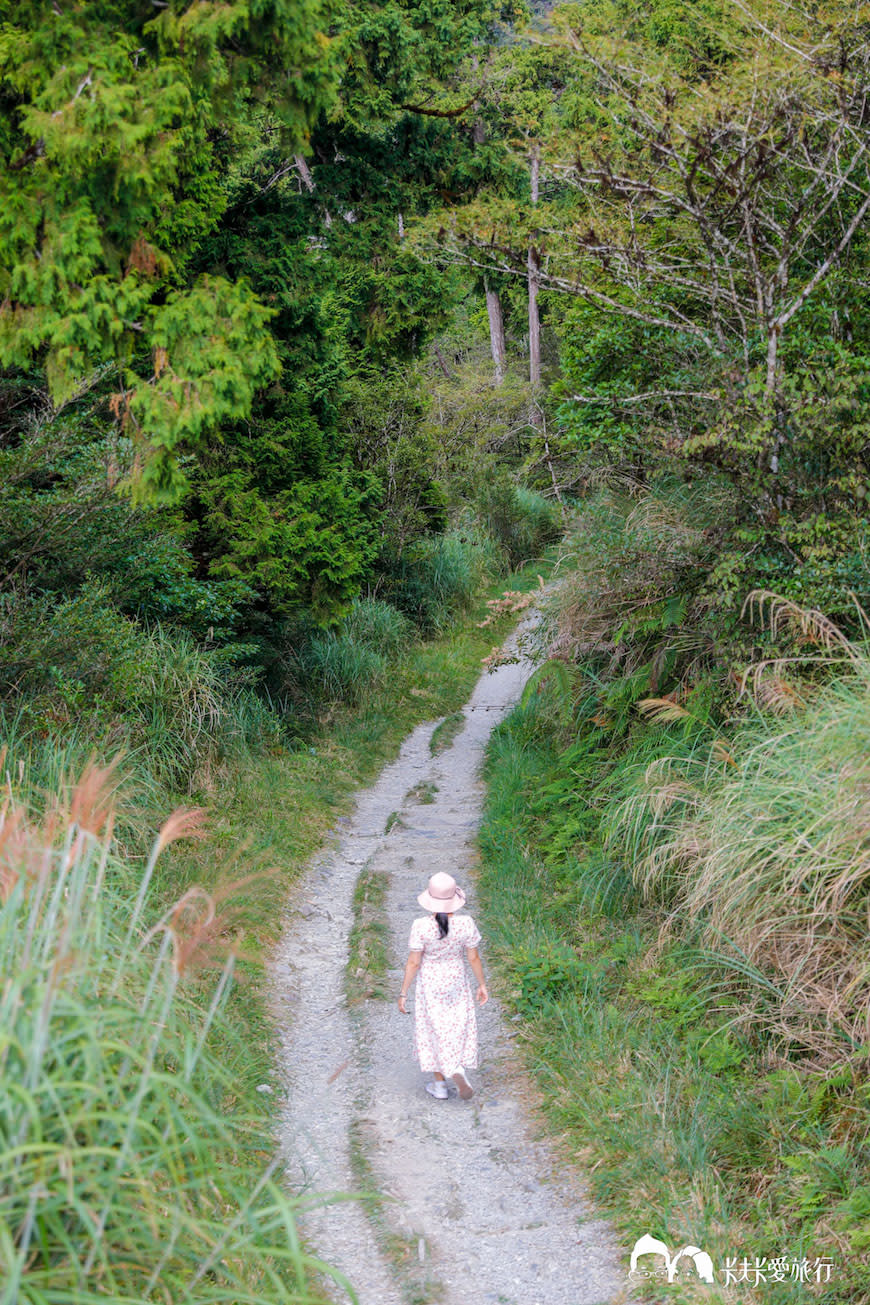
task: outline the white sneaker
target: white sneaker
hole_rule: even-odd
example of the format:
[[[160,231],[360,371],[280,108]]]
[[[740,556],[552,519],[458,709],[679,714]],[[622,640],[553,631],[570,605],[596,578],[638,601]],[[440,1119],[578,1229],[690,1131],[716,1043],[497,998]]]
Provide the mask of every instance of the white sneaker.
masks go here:
[[[432,1080],[425,1085],[425,1090],[433,1097],[440,1100],[447,1099],[449,1094],[446,1082],[437,1080]]]
[[[473,1089],[465,1074],[464,1070],[461,1068],[452,1074],[452,1078],[458,1089],[460,1097],[464,1100],[472,1099],[473,1093]]]

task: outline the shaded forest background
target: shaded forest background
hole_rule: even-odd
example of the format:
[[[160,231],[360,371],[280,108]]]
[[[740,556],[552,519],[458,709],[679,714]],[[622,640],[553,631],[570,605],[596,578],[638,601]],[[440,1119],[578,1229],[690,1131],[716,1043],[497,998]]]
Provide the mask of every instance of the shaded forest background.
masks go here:
[[[756,0],[531,4],[460,0],[65,3],[0,5],[0,683],[6,786],[18,825],[0,874],[3,898],[29,910],[24,848],[58,845],[50,800],[91,758],[122,756],[140,814],[121,811],[116,865],[119,956],[133,935],[123,916],[153,828],[177,800],[211,804],[255,762],[313,752],[331,726],[387,693],[401,666],[466,620],[483,592],[560,540],[557,592],[546,608],[547,660],[491,754],[493,807],[483,846],[499,882],[516,886],[517,930],[533,930],[521,954],[507,916],[503,960],[561,1121],[584,1147],[605,1142],[600,1199],[632,1222],[615,1189],[624,1137],[607,1137],[575,1104],[646,1117],[662,1086],[637,1066],[672,1063],[705,1130],[663,1112],[663,1139],[636,1138],[631,1152],[665,1175],[653,1191],[632,1171],[625,1183],[691,1241],[779,1235],[832,1248],[852,1268],[818,1298],[866,1302],[868,985],[868,516],[870,401],[868,259],[870,18],[859,3],[783,6]],[[591,1083],[565,1043],[575,1047],[637,1045],[619,1082]],[[269,1278],[276,1220],[240,1251],[236,1292]],[[10,1223],[24,1274],[34,1225],[25,1200]],[[699,1170],[723,1174],[723,1194],[697,1193]],[[166,901],[187,884],[190,867],[160,883]],[[215,1058],[210,1100],[228,1091]],[[284,1284],[295,1292],[309,1270],[298,1262]],[[99,801],[90,833],[108,838]],[[172,1063],[184,1061],[184,1010]],[[802,1299],[799,1281],[769,1299]],[[82,893],[99,862],[81,861]],[[569,1025],[581,1010],[602,1022]]]
[[[225,686],[257,685],[286,706],[354,601],[377,599],[431,629],[476,558],[500,566],[530,555],[554,531],[565,502],[608,473],[633,493],[664,476],[688,492],[703,485],[707,555],[628,624],[684,633],[695,648],[661,655],[651,688],[668,689],[715,665],[725,676],[759,651],[760,635],[742,611],[748,593],[763,587],[854,629],[868,590],[866,535],[865,89],[865,33],[859,11],[845,5],[767,25],[764,11],[735,5],[543,6],[536,12],[435,3],[248,10],[176,6],[79,6],[48,21],[21,9],[3,32],[3,493],[3,697],[42,729],[93,715],[97,732],[127,710],[138,667],[192,658]]]

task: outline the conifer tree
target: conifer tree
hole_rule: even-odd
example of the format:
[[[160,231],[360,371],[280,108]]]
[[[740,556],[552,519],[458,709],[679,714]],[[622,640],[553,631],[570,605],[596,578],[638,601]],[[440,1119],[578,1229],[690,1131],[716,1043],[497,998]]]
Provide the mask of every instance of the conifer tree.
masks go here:
[[[266,98],[290,147],[300,147],[315,117],[331,103],[335,85],[335,53],[325,33],[326,16],[319,0],[273,0],[119,5],[109,0],[63,1],[50,7],[19,0],[3,6],[0,33],[0,363],[8,367],[40,362],[54,401],[63,403],[96,365],[109,361],[116,370],[115,412],[140,445],[136,492],[150,498],[176,498],[186,482],[181,460],[218,422],[245,414],[256,388],[276,373],[277,359],[267,326],[269,315],[242,278],[233,283],[218,275],[188,279],[189,258],[218,219],[225,201],[214,145],[239,133],[253,104]]]

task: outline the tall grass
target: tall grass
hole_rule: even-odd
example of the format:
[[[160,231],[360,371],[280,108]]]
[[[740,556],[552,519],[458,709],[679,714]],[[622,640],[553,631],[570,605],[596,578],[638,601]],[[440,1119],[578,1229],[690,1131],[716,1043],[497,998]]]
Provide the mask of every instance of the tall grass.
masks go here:
[[[484,533],[470,528],[421,538],[404,550],[391,569],[385,591],[390,601],[410,618],[427,634],[442,631],[459,616],[468,611],[486,577],[499,574],[506,569],[494,541]]]
[[[732,493],[712,478],[697,486],[666,479],[646,487],[631,483],[606,485],[584,501],[569,526],[558,568],[563,580],[553,594],[546,620],[553,653],[572,659],[593,655],[610,659],[611,671],[623,678],[627,671],[642,670],[648,693],[679,664],[682,674],[693,675],[709,656],[711,639],[704,625],[709,603],[696,600],[716,556],[715,526],[733,513]]]
[[[504,551],[510,566],[514,567],[540,554],[547,545],[558,539],[562,532],[562,524],[558,507],[539,492],[515,484],[507,477],[498,477],[479,489],[477,497],[478,512],[486,530]]]
[[[693,879],[687,844],[683,891],[673,880],[674,868],[646,895],[634,859],[634,837],[646,838],[650,820],[658,820],[665,840],[696,815],[698,791],[702,805],[731,766],[720,758],[705,766],[719,740],[689,721],[641,724],[615,747],[609,730],[590,719],[568,720],[553,684],[545,678],[494,735],[487,752],[488,798],[481,834],[480,909],[489,949],[531,1070],[536,1074],[555,1132],[580,1158],[595,1197],[621,1227],[626,1252],[641,1232],[650,1231],[670,1244],[701,1244],[721,1266],[727,1257],[828,1257],[835,1266],[830,1282],[784,1281],[720,1294],[704,1286],[704,1300],[765,1300],[777,1305],[812,1299],[830,1305],[870,1305],[868,1266],[870,1201],[866,1055],[831,1029],[827,1052],[836,1047],[839,1064],[818,1055],[819,1045],[785,1039],[772,1018],[785,985],[757,960],[740,959],[733,945],[699,939],[706,916],[690,919],[680,896]],[[775,755],[783,728],[758,723],[744,757],[737,737],[727,741],[741,774],[732,781],[746,799],[722,830],[721,857],[753,847],[755,827],[768,813],[752,803],[752,784],[768,774],[757,741],[762,734]],[[841,707],[842,686],[818,705],[816,758],[822,760],[826,739],[846,748],[853,717]],[[851,763],[836,747],[827,767],[830,782]],[[777,783],[784,792],[794,753],[777,764]],[[853,852],[866,846],[866,828],[851,821]],[[730,909],[730,883],[720,879],[717,905]],[[864,751],[859,774],[847,778],[852,793],[867,776]],[[847,697],[860,715],[858,684],[849,680]],[[866,720],[852,743],[856,754],[865,747]],[[663,1286],[653,1298],[671,1301],[675,1287]],[[827,809],[823,791],[814,801],[814,814]],[[832,735],[821,728],[834,717],[839,721]],[[846,802],[836,808],[844,818],[855,811]],[[857,940],[858,954],[866,957],[866,937]],[[642,785],[646,797],[630,805]]]
[[[610,829],[610,848],[621,849],[639,887],[646,896],[665,902],[678,917],[697,922],[704,945],[759,992],[744,1014],[784,1039],[828,1059],[866,1055],[870,1042],[870,936],[867,925],[870,902],[870,656],[864,654],[851,664],[850,672],[825,685],[811,705],[785,722],[770,715],[744,727],[702,762],[668,758],[633,772],[629,794],[614,814]]]
[[[92,767],[70,794],[59,793],[40,822],[11,802],[0,819],[0,1027],[0,1251],[4,1265],[3,1305],[84,1305],[97,1300],[262,1303],[315,1301],[309,1277],[317,1267],[300,1248],[295,1229],[295,1203],[282,1189],[274,1165],[263,1170],[261,1157],[273,1147],[226,1046],[217,1051],[223,1008],[234,974],[231,954],[221,961],[219,943],[229,924],[206,894],[192,890],[156,920],[148,904],[150,879],[159,851],[196,824],[189,814],[177,813],[166,821],[142,875],[117,860],[112,845],[111,776]],[[212,981],[190,982],[190,970],[217,962]]]
[[[75,596],[59,601],[8,594],[0,600],[0,703],[7,742],[12,732],[32,755],[66,755],[77,740],[98,740],[104,756],[121,750],[148,760],[141,768],[157,783],[180,790],[211,786],[224,761],[242,749],[276,739],[281,727],[238,670],[228,675],[221,652],[198,643],[188,632],[141,624],[115,610],[104,587],[90,582]]]
[[[413,625],[402,613],[388,603],[369,598],[357,598],[352,604],[349,612],[343,619],[340,627],[342,634],[354,642],[377,649],[386,657],[394,657],[409,646],[414,636]]]
[[[413,627],[409,619],[390,604],[376,599],[357,599],[335,629],[309,636],[298,651],[293,669],[301,688],[319,699],[354,706],[363,702],[384,680],[390,663],[410,642]]]

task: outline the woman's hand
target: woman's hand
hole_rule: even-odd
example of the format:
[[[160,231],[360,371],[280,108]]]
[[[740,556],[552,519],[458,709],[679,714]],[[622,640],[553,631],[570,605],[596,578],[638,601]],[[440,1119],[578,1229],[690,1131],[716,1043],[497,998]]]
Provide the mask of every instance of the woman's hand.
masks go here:
[[[399,1011],[403,1014],[409,1014],[405,1005],[407,993],[411,986],[420,967],[423,952],[411,951],[408,956],[402,980],[401,989],[397,1001]]]
[[[485,983],[480,983],[477,990],[477,1001],[481,1006],[487,1002],[489,996]]]

